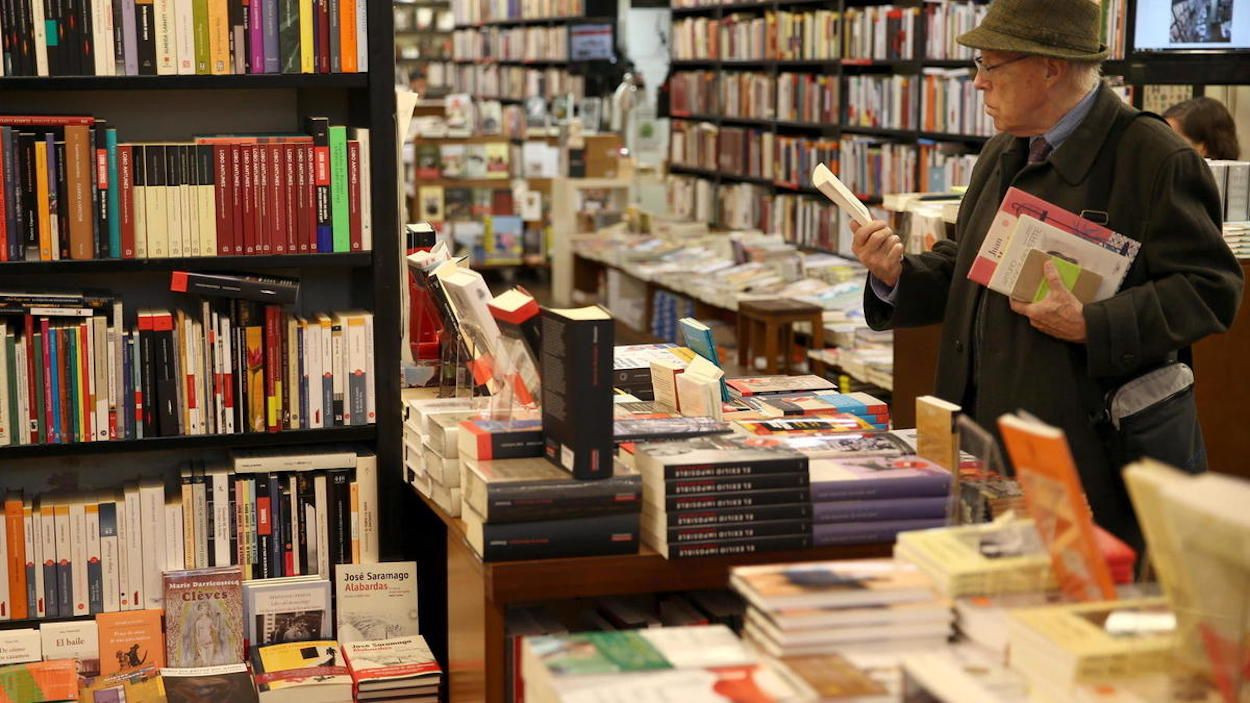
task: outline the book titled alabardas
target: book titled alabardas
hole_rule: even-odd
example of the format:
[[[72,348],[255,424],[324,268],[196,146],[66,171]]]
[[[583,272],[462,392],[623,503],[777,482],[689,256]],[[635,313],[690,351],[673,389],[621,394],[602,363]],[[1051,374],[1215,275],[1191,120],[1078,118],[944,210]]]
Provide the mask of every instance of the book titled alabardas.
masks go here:
[[[166,621],[166,645],[167,663],[172,668],[215,666],[242,662],[244,655],[242,589],[241,572],[237,566],[206,569],[164,572],[164,586]]]
[[[381,640],[418,634],[418,613],[416,571],[416,562],[393,562],[361,565],[339,565],[336,569],[336,602],[337,634],[339,642],[346,643],[364,640]]]

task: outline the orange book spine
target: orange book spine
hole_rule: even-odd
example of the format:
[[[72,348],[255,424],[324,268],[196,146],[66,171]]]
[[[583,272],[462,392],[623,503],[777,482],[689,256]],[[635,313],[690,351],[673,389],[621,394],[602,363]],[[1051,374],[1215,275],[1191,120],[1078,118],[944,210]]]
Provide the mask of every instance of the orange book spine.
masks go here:
[[[28,617],[28,605],[26,575],[26,562],[23,513],[23,503],[19,493],[16,497],[5,498],[4,507],[4,516],[6,532],[7,562],[6,566],[8,578],[11,619],[22,619]]]
[[[357,0],[339,0],[339,20],[341,55],[341,67],[343,72],[350,73],[358,72],[357,50],[356,9]]]

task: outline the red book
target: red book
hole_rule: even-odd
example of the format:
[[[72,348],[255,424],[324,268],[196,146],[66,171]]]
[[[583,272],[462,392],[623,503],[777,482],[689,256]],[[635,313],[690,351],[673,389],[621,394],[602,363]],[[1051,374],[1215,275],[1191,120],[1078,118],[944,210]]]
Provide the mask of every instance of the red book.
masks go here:
[[[280,428],[281,401],[279,397],[281,368],[280,345],[281,308],[277,306],[265,305],[264,336],[265,361],[264,372],[265,397],[264,401],[266,428],[269,432],[277,432]]]
[[[295,165],[294,182],[295,218],[295,225],[293,229],[297,242],[297,249],[299,253],[309,253],[308,231],[306,229],[308,204],[308,186],[309,176],[307,164],[308,149],[303,145],[295,145],[293,150]]]
[[[305,172],[305,191],[304,195],[306,208],[304,214],[304,234],[308,253],[317,253],[316,186],[316,166],[315,147],[311,144],[302,146],[305,156],[304,168]]]
[[[233,231],[233,182],[231,176],[231,145],[217,144],[213,147],[215,217],[218,236],[218,255],[227,256],[234,252]]]
[[[286,239],[286,249],[288,253],[293,254],[298,252],[300,238],[299,217],[297,200],[298,196],[297,173],[298,169],[297,156],[301,149],[298,144],[288,143],[283,145],[283,182],[284,224],[283,233]]]
[[[287,254],[287,239],[286,230],[287,224],[285,198],[285,166],[283,158],[285,151],[283,144],[267,144],[266,148],[269,162],[268,194],[271,228],[270,237],[274,254]]]
[[[272,254],[272,216],[269,186],[271,175],[269,168],[269,151],[265,145],[252,145],[254,174],[253,181],[256,197],[256,230],[255,250],[257,254]]]
[[[254,145],[248,144],[240,144],[241,158],[241,196],[243,204],[242,211],[242,229],[244,236],[244,254],[251,255],[257,253],[256,246],[256,190],[254,186],[254,171],[253,167]]]
[[[119,217],[122,243],[122,258],[135,258],[135,232],[133,182],[133,146],[122,144],[117,146],[119,198]]]
[[[0,115],[0,125],[19,127],[33,126],[38,127],[94,126],[95,117],[91,116],[45,115]]]
[[[245,198],[243,192],[243,144],[230,144],[230,178],[231,194],[230,198],[233,221],[231,225],[229,238],[232,243],[232,254],[239,255],[245,253],[245,228],[244,224]]]
[[[6,199],[0,191],[0,262],[8,261],[8,238],[6,212]],[[4,142],[0,139],[0,173],[3,173],[3,166],[6,158],[11,158],[11,155],[6,154],[4,150]]]
[[[360,202],[361,197],[360,184],[360,146],[359,141],[352,140],[348,142],[348,182],[349,190],[348,194],[349,214],[350,251],[357,252],[362,249],[361,214]]]
[[[79,324],[76,329],[72,329],[70,333],[76,333],[78,337],[77,347],[78,355],[78,374],[82,387],[83,393],[77,409],[81,420],[80,431],[75,441],[90,441],[94,438],[95,396],[90,393],[91,381],[89,377],[90,367],[88,357],[88,341],[87,322]]]
[[[330,73],[330,44],[329,35],[330,29],[328,0],[316,0],[315,5],[317,36],[317,73]]]

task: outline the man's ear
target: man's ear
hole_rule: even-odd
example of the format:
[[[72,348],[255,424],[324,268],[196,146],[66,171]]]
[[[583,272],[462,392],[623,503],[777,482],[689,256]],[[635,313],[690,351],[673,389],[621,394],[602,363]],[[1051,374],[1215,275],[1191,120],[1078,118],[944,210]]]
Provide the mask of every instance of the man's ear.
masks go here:
[[[1071,69],[1071,64],[1064,60],[1048,57],[1043,57],[1043,76],[1048,84],[1054,85],[1062,81],[1066,75]]]

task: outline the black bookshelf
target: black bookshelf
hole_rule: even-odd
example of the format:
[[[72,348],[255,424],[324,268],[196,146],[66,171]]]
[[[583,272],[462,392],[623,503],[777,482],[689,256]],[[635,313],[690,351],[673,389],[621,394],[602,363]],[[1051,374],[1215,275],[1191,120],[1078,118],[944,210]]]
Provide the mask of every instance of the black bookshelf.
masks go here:
[[[184,257],[169,258],[68,260],[48,261],[13,261],[0,263],[0,279],[6,275],[101,273],[118,273],[152,271],[158,272],[180,270],[211,271],[234,271],[327,268],[340,268],[349,269],[370,267],[375,259],[372,252],[246,256]]]
[[[346,88],[363,89],[371,85],[370,73],[340,73],[336,74],[287,74],[110,76],[0,77],[0,93],[8,91],[65,91],[208,90],[261,90],[327,88],[341,89]],[[6,104],[4,109],[10,112],[10,106]]]
[[[302,446],[331,443],[358,443],[373,442],[378,436],[376,425],[353,426],[273,432],[255,432],[228,434],[157,437],[128,440],[23,445],[0,447],[0,461],[24,458],[42,458],[117,453],[189,450],[259,448],[273,448],[289,446]]]

